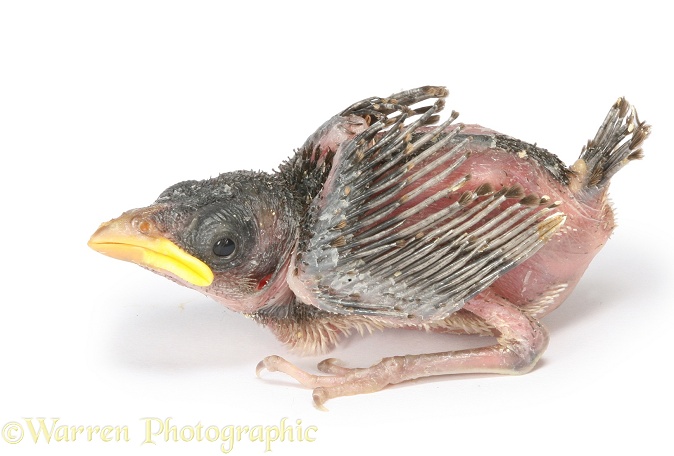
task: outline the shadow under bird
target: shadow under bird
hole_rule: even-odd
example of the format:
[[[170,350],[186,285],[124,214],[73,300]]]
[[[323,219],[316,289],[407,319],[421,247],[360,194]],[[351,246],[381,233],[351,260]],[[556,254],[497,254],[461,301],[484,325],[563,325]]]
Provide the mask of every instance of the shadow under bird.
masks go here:
[[[539,320],[563,302],[614,229],[613,212],[606,196],[611,177],[629,161],[642,157],[641,145],[651,130],[622,97],[612,107],[596,135],[583,149],[579,158],[570,168],[546,150],[477,125],[455,124],[456,112],[437,126],[447,89],[428,85],[384,98],[374,97],[357,102],[327,121],[274,173],[239,171],[200,181],[185,181],[168,188],[148,207],[131,210],[104,224],[90,238],[89,246],[107,256],[133,262],[205,294],[268,327],[282,342],[303,353],[327,352],[349,333],[401,327],[428,331],[496,336],[496,344],[480,348],[385,358],[369,368],[350,369],[328,358],[317,367],[327,375],[311,375],[278,356],[265,357],[256,369],[284,372],[312,390],[318,408],[329,398],[371,392],[415,378],[458,373],[522,374],[532,369],[548,345],[548,333]]]

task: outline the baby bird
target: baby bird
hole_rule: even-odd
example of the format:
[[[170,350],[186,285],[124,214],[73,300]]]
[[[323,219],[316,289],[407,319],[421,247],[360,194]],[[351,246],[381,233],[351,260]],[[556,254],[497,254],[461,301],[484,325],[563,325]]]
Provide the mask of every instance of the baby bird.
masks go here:
[[[327,352],[350,333],[402,327],[441,332],[495,336],[498,343],[481,348],[385,358],[369,368],[347,369],[328,358],[317,367],[327,375],[311,375],[278,356],[268,356],[257,365],[258,374],[264,370],[284,372],[312,390],[314,402],[320,409],[329,398],[377,391],[387,386],[422,377],[460,373],[524,374],[533,368],[548,344],[548,333],[539,320],[564,302],[614,228],[613,213],[606,196],[611,177],[628,162],[642,157],[641,145],[651,131],[624,98],[617,99],[597,133],[582,150],[580,157],[570,168],[546,150],[480,126],[456,124],[457,112],[437,126],[447,92],[444,87],[426,86],[382,98],[375,97],[356,102],[323,124],[275,173],[232,171],[211,179],[185,181],[168,188],[148,207],[131,210],[101,226],[89,240],[89,246],[105,255],[135,263],[203,293],[268,327],[280,341],[304,353]]]

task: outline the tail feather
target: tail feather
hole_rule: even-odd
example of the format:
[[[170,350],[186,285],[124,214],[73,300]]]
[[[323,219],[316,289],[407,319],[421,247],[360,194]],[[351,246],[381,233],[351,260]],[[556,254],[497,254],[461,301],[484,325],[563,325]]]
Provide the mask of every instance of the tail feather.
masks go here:
[[[650,126],[640,120],[634,107],[621,97],[616,102],[610,110],[594,138],[587,143],[582,150],[579,161],[572,168],[579,176],[582,188],[600,188],[606,186],[614,174],[630,161],[644,157],[641,146],[650,133]]]

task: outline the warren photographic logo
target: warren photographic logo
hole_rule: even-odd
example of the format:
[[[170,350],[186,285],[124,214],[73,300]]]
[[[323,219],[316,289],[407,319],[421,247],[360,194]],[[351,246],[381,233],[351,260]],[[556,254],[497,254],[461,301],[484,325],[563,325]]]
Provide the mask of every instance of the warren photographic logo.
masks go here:
[[[226,425],[204,424],[199,421],[195,424],[180,425],[175,423],[172,418],[145,417],[139,420],[135,426],[123,425],[73,425],[62,422],[60,418],[27,418],[6,422],[2,428],[2,439],[9,444],[35,444],[62,445],[75,442],[87,442],[103,444],[138,442],[142,445],[164,445],[174,443],[207,443],[218,444],[220,451],[226,454],[232,452],[240,444],[244,445],[248,443],[258,445],[263,452],[271,452],[274,446],[281,444],[294,444],[304,442],[310,443],[315,441],[318,430],[317,426],[303,424],[301,419],[291,420],[284,417],[277,424],[267,425]]]

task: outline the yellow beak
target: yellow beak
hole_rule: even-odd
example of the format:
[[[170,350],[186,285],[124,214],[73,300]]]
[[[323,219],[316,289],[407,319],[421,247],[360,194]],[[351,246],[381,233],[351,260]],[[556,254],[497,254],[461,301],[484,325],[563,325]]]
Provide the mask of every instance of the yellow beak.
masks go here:
[[[214,278],[213,273],[209,266],[186,252],[169,240],[159,235],[150,223],[146,221],[139,221],[140,216],[134,217],[131,211],[116,219],[102,224],[92,236],[88,243],[89,247],[105,255],[118,259],[135,263],[155,270],[168,272],[196,286],[203,287],[209,286]]]

